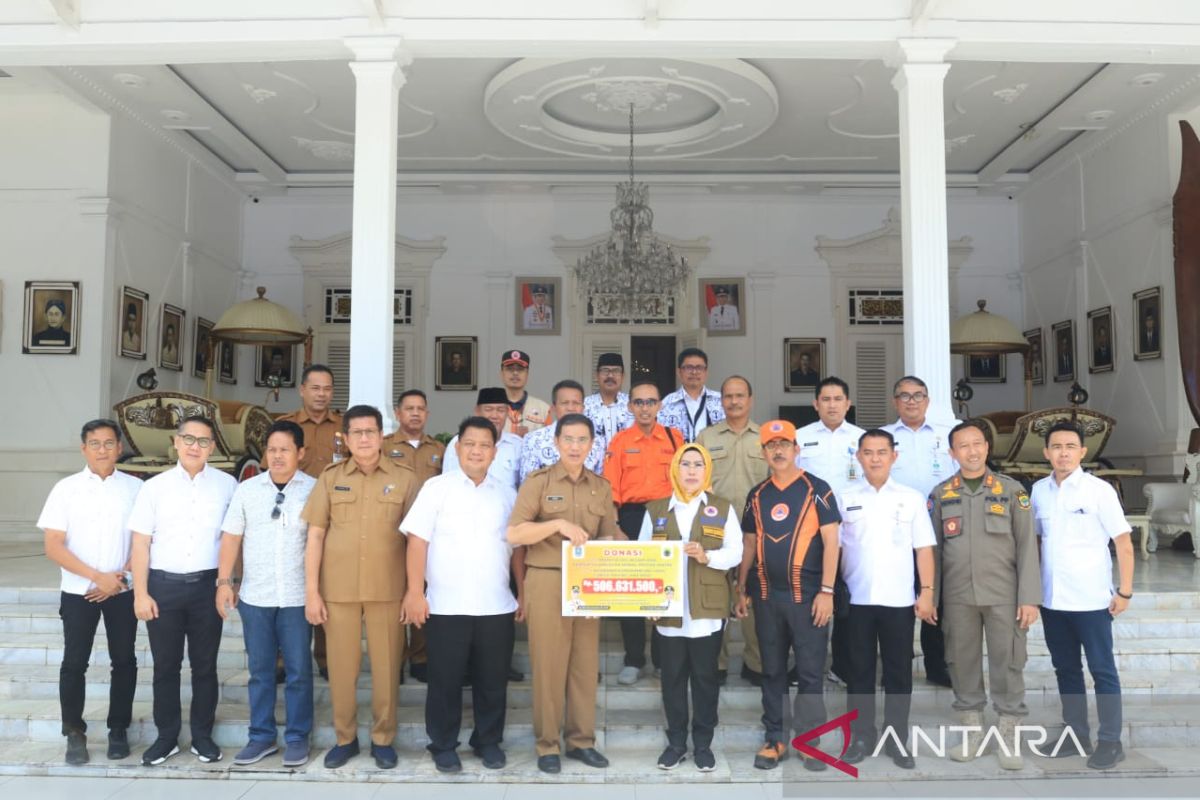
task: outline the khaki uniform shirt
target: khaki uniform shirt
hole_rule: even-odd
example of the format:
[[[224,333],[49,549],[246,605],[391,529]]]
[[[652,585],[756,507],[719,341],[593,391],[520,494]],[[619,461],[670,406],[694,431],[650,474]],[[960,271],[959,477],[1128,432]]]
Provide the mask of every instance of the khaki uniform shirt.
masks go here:
[[[418,486],[423,486],[428,479],[442,473],[445,450],[445,445],[428,434],[423,435],[418,446],[414,448],[399,429],[383,439],[382,450],[384,457],[413,468],[417,475]]]
[[[608,481],[587,469],[583,470],[578,480],[572,480],[561,462],[533,472],[520,487],[508,524],[513,526],[526,522],[542,522],[550,520],[566,519],[584,529],[592,539],[603,538],[623,538],[617,523],[611,488]],[[526,546],[526,565],[534,567],[560,569],[562,564],[561,543],[565,539],[559,534],[554,534],[539,542]]]
[[[378,467],[368,475],[361,471],[353,459],[349,458],[322,471],[302,513],[302,518],[311,525],[325,530],[320,582],[321,597],[328,602],[373,602],[402,600],[406,589],[405,538],[399,531],[401,521],[413,503],[418,490],[417,476],[412,468],[381,457]]]
[[[305,445],[305,456],[299,463],[300,470],[313,477],[318,477],[331,462],[334,449],[334,434],[342,430],[342,415],[330,410],[325,419],[319,423],[312,420],[302,407],[301,409],[278,418],[282,421],[291,421],[299,424],[304,433]]]
[[[1014,605],[1039,605],[1042,600],[1042,586],[1030,499],[1021,484],[1011,478],[988,471],[976,490],[968,489],[959,473],[935,486],[928,502],[937,539],[936,560],[935,602],[954,603],[979,606]]]
[[[744,511],[747,498],[751,490],[768,477],[770,470],[759,440],[759,425],[752,421],[739,433],[735,433],[725,420],[703,429],[697,438],[697,442],[708,450],[712,459],[712,487],[715,494],[731,501],[739,517]]]

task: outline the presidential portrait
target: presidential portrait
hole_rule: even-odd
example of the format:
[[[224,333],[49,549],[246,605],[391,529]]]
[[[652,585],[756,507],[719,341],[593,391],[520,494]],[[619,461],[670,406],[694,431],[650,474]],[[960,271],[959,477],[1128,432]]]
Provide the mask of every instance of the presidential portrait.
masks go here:
[[[218,382],[232,384],[237,384],[236,373],[236,344],[227,340],[219,340],[216,349],[218,369]]]
[[[147,357],[147,340],[149,312],[149,298],[147,293],[132,287],[123,286],[117,308],[118,329],[118,348],[120,356],[144,361]]]
[[[63,281],[26,281],[25,288],[22,352],[28,354],[76,354],[78,350],[78,331],[80,283]]]
[[[435,341],[436,389],[446,391],[476,391],[477,361],[476,357],[477,337],[437,337]]]
[[[205,373],[208,366],[209,350],[211,338],[211,332],[214,325],[212,321],[197,316],[195,322],[195,330],[193,340],[193,375],[202,378],[206,377]]]
[[[744,279],[717,278],[699,280],[700,296],[700,324],[711,335],[738,335],[745,333],[745,311],[743,307],[744,287]]]
[[[255,385],[262,387],[295,387],[294,368],[293,369],[295,345],[260,345],[255,348],[256,354]]]
[[[559,315],[559,299],[561,295],[561,278],[517,277],[516,282],[516,335],[547,335],[558,334],[561,329]]]
[[[1006,383],[1006,354],[994,352],[964,355],[966,377],[971,383]]]
[[[1045,378],[1045,358],[1042,328],[1041,327],[1024,331],[1023,334],[1030,348],[1027,357],[1029,361],[1029,371],[1034,385],[1043,385]]]
[[[784,374],[785,391],[813,391],[822,378],[825,367],[825,338],[790,338],[784,340],[784,353],[785,357]]]
[[[1135,360],[1149,360],[1162,358],[1161,303],[1161,287],[1154,287],[1134,293],[1133,298],[1135,334],[1133,338]]]
[[[164,303],[160,317],[159,348],[159,366],[165,369],[177,371],[183,371],[183,335],[186,312],[181,308]]]
[[[1054,344],[1054,382],[1073,382],[1076,377],[1075,364],[1074,360],[1075,354],[1074,320],[1066,320],[1054,324],[1051,328],[1052,337]]]
[[[1113,371],[1115,364],[1115,339],[1111,306],[1107,306],[1088,311],[1088,329],[1089,373],[1093,374]]]

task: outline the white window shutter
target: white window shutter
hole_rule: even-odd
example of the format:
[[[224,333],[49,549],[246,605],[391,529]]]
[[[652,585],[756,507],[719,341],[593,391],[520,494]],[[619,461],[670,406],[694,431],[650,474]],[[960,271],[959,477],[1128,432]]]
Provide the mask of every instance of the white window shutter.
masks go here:
[[[887,424],[889,415],[889,399],[887,347],[883,341],[859,341],[855,347],[855,358],[856,368],[854,386],[854,394],[856,413],[856,424],[866,430]]]
[[[349,336],[330,336],[326,346],[325,364],[333,374],[334,389],[331,407],[340,411],[345,410],[348,404],[349,392],[350,360],[350,349]]]

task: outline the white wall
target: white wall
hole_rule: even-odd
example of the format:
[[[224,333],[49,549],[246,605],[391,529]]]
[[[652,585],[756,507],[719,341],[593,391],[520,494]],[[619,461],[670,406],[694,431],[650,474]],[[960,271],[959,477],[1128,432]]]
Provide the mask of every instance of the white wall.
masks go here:
[[[779,404],[796,404],[798,397],[782,390],[783,339],[790,336],[826,336],[835,348],[830,275],[814,249],[817,235],[843,239],[879,228],[898,197],[789,196],[774,194],[683,194],[651,189],[656,231],[675,238],[710,237],[711,252],[699,270],[702,277],[764,276],[770,288],[756,293],[747,280],[749,331],[745,337],[708,337],[712,385],[733,371],[748,374],[756,388],[756,417],[774,415]],[[539,190],[526,193],[451,195],[436,193],[399,196],[396,232],[417,241],[445,235],[446,253],[433,267],[424,370],[416,384],[428,390],[433,384],[433,338],[442,335],[479,335],[482,380],[495,384],[500,352],[516,346],[529,352],[532,360],[531,391],[546,398],[551,385],[561,377],[583,378],[567,333],[569,320],[563,319],[563,336],[513,336],[511,278],[499,294],[487,291],[488,274],[565,276],[565,268],[551,250],[553,235],[580,240],[606,231],[611,193],[547,193]],[[319,239],[349,231],[351,223],[349,197],[324,193],[297,193],[245,206],[243,262],[272,298],[302,312],[301,270],[287,250],[290,236]],[[972,236],[975,250],[960,272],[956,313],[974,310],[976,297],[987,297],[990,309],[1020,323],[1021,302],[1017,270],[1016,205],[1004,198],[954,197],[950,203],[949,237]],[[1021,407],[1020,361],[1012,362],[1008,385],[978,386],[972,412]],[[459,392],[433,393],[430,431],[449,430],[470,409],[474,396]],[[272,410],[295,407],[300,400],[292,390]],[[687,318],[679,328],[695,327],[698,321]]]
[[[1076,373],[1078,382],[1090,393],[1089,406],[1116,417],[1118,424],[1104,455],[1160,475],[1178,474],[1192,421],[1183,400],[1176,335],[1170,201],[1175,179],[1169,175],[1168,129],[1171,124],[1166,111],[1149,115],[1130,128],[1077,157],[1040,174],[1019,197],[1022,269],[1025,277],[1027,327],[1043,326],[1049,355],[1052,351],[1049,326],[1061,320],[1074,319],[1076,331]],[[1156,286],[1162,286],[1163,359],[1133,361],[1133,292]],[[1112,306],[1116,342],[1114,372],[1088,375],[1087,310]],[[1035,407],[1063,405],[1070,384],[1054,383],[1049,375],[1044,386],[1034,388]]]

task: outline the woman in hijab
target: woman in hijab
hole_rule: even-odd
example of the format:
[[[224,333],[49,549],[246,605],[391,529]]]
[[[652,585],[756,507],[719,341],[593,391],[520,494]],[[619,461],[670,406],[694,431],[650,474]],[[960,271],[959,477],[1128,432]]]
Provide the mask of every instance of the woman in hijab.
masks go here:
[[[689,444],[676,452],[669,467],[673,495],[649,502],[638,541],[684,541],[683,552],[687,557],[686,578],[682,587],[674,587],[682,602],[682,618],[660,618],[656,626],[659,642],[662,695],[667,725],[668,745],[658,760],[658,767],[669,771],[685,760],[687,752],[688,692],[690,683],[692,702],[692,739],[694,760],[698,769],[707,772],[716,768],[711,745],[718,718],[718,661],[724,625],[730,611],[731,597],[726,571],[740,563],[742,555],[742,532],[738,515],[730,502],[711,493],[712,460],[707,450],[698,444]]]

